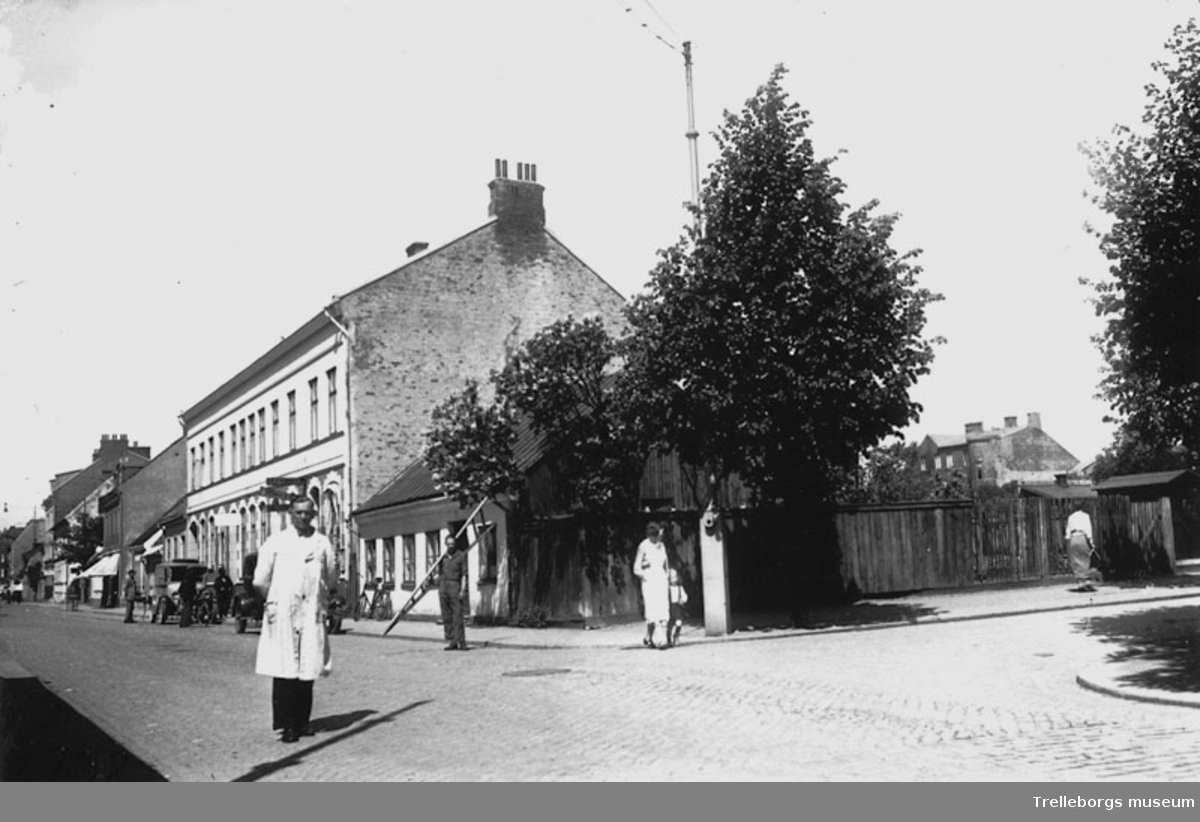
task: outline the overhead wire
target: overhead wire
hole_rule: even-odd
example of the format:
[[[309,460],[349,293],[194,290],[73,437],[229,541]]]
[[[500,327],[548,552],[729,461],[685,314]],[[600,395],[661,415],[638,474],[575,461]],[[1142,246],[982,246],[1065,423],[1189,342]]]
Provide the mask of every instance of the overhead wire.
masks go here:
[[[657,25],[653,25],[632,0],[616,0],[626,14],[630,14],[638,20],[637,25],[649,35],[674,51],[679,51],[677,44],[668,38]],[[643,5],[651,10],[658,19],[667,29],[671,29],[670,25],[647,0],[642,0]],[[678,39],[672,28],[671,33]]]

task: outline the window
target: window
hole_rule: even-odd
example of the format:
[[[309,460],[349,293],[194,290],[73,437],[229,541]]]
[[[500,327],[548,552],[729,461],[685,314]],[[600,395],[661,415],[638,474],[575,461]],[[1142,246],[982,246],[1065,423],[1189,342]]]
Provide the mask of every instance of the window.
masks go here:
[[[296,395],[294,390],[287,393],[288,411],[289,437],[289,451],[296,449],[296,437]]]
[[[248,467],[254,467],[257,458],[256,437],[255,423],[253,413],[247,421],[249,444],[247,458]]]
[[[381,576],[385,582],[394,582],[395,578],[395,542],[393,537],[387,537],[383,539],[383,567]]]
[[[406,534],[402,536],[402,547],[404,571],[404,586],[407,588],[415,588],[416,564],[416,541],[415,534]]]
[[[269,513],[267,506],[263,503],[260,507],[260,513],[262,528],[262,537],[265,542],[272,532]]]
[[[224,479],[226,468],[226,457],[225,434],[226,433],[222,432],[218,435],[219,451],[219,479]]]
[[[326,374],[328,394],[328,428],[331,435],[338,431],[337,394],[337,368],[330,368]]]
[[[230,441],[230,475],[232,476],[238,472],[237,426],[236,423],[230,427],[229,443]]]
[[[208,445],[207,449],[208,453],[209,465],[207,476],[210,484],[217,481],[217,458],[215,448],[215,437],[210,437],[208,441]]]
[[[252,507],[250,511],[250,522],[249,545],[251,551],[256,551],[258,544],[258,528],[259,514],[258,509]]]
[[[442,552],[440,535],[440,531],[431,531],[425,533],[426,574],[428,573],[435,565]]]
[[[279,443],[279,425],[280,421],[279,406],[278,400],[271,402],[271,416],[272,420],[271,437],[271,454],[273,458],[280,456]]]
[[[365,575],[368,581],[373,581],[377,575],[376,556],[376,539],[367,539],[364,544]]]
[[[198,480],[200,485],[203,486],[206,482],[206,445],[202,442],[199,447],[199,476]]]
[[[497,577],[498,558],[496,528],[487,526],[479,542],[479,569],[478,574],[480,583],[495,582]]]
[[[197,467],[198,465],[196,451],[194,447],[189,450],[189,459],[191,468],[190,475],[190,490],[196,490],[197,486]]]
[[[309,380],[310,406],[310,442],[315,442],[318,438],[318,408],[319,404],[318,399],[317,377]]]
[[[238,425],[239,429],[239,456],[240,454],[239,470],[244,470],[248,467],[247,456],[247,437],[246,424],[245,420],[241,420]]]
[[[265,409],[259,409],[258,414],[259,444],[259,462],[264,464],[267,460],[266,449],[266,414]]]

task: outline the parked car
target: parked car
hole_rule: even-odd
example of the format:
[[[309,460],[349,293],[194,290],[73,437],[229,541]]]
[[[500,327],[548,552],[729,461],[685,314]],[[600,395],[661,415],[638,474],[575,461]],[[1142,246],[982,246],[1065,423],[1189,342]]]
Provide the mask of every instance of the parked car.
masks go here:
[[[8,581],[0,591],[0,597],[6,602],[15,603],[19,603],[23,601],[23,584],[18,581]]]
[[[155,569],[154,589],[152,595],[154,602],[150,622],[164,624],[171,619],[178,619],[180,612],[179,588],[186,575],[191,574],[203,576],[209,573],[209,569],[204,566],[196,559],[176,559],[158,565]],[[206,587],[203,582],[198,582],[197,587],[198,600],[202,590]]]

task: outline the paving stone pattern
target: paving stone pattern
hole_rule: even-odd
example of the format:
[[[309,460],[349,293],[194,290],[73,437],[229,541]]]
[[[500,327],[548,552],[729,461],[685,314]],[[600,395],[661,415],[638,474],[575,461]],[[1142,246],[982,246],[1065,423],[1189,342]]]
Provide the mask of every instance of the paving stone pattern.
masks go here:
[[[279,744],[269,729],[269,680],[252,675],[255,634],[237,636],[231,627],[124,626],[115,620],[38,606],[0,612],[1,648],[138,757],[173,781],[592,780],[1192,780],[1200,770],[1200,716],[1195,709],[1115,699],[1077,687],[1075,671],[1098,662],[1103,649],[1081,629],[1088,611],[1042,613],[998,619],[680,647],[663,653],[630,646],[559,649],[482,648],[465,653],[444,652],[438,643],[360,635],[334,637],[335,675],[316,686],[315,734],[296,745]]]

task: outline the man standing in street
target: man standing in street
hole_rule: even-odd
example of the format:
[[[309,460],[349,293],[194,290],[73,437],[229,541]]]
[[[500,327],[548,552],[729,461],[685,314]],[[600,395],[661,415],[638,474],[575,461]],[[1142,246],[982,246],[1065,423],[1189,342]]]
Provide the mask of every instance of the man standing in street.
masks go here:
[[[447,536],[444,544],[446,553],[441,563],[439,578],[439,598],[445,638],[448,643],[445,650],[468,650],[465,639],[464,611],[465,601],[468,595],[467,572],[467,552],[459,550],[458,542],[452,536]]]
[[[232,599],[234,585],[224,566],[219,566],[217,576],[214,585],[216,598],[218,619],[223,621],[228,615]]]
[[[193,609],[197,591],[196,569],[189,568],[184,573],[180,583],[178,591],[180,603],[180,620],[179,624],[182,629],[188,627],[192,624],[193,616]]]
[[[336,583],[336,565],[334,551],[328,539],[314,528],[315,504],[305,496],[292,502],[290,513],[292,528],[276,533],[261,548],[253,582],[265,601],[262,628],[256,654],[255,673],[272,678],[272,728],[282,731],[281,742],[296,743],[302,735],[309,734],[315,680],[331,671],[331,651],[327,636],[326,621],[329,591]]]
[[[139,593],[134,569],[130,569],[127,573],[123,586],[123,598],[125,605],[125,612],[124,623],[130,624],[134,623],[133,614],[135,603],[138,601]]]

